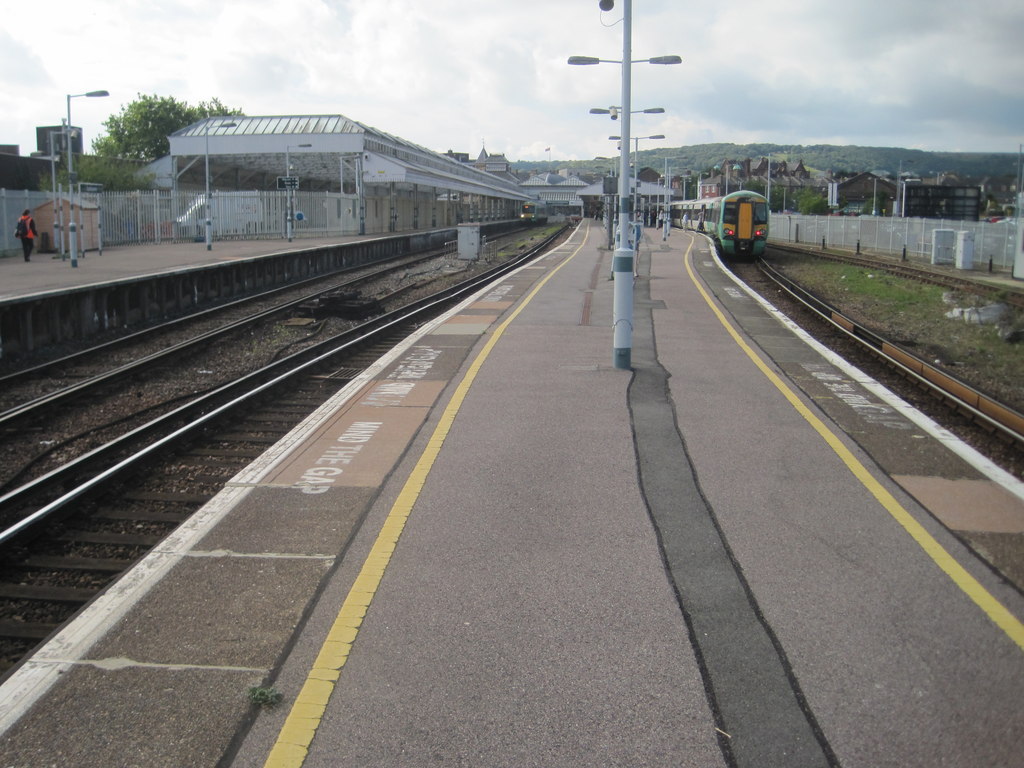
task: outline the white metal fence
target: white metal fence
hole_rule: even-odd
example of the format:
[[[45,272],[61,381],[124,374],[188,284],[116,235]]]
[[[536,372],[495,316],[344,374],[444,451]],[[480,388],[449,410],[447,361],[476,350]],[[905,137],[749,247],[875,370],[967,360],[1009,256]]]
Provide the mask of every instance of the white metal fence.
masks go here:
[[[100,206],[104,243],[109,245],[152,243],[167,241],[202,241],[205,237],[205,221],[209,212],[213,239],[217,240],[278,238],[286,236],[286,218],[288,210],[288,193],[283,191],[216,192],[211,194],[208,211],[205,194],[154,190],[138,192],[105,193],[95,196]],[[295,191],[293,195],[294,237],[317,237],[358,233],[356,202],[352,196],[336,193]]]
[[[898,257],[903,255],[905,246],[907,259],[930,261],[935,230],[972,231],[974,239],[973,263],[976,269],[988,269],[990,264],[993,271],[1012,271],[1015,257],[1016,222],[1011,219],[993,223],[911,218],[863,216],[856,217],[772,214],[770,224],[769,242],[795,242],[819,244],[824,240],[828,246],[853,250],[859,246],[861,251],[885,254]]]
[[[127,192],[84,193],[76,199],[77,219],[81,219],[82,210],[90,213],[79,226],[86,247],[95,248],[101,233],[103,247],[109,246],[204,240],[207,211],[205,193],[144,190]],[[214,192],[210,197],[209,215],[214,240],[277,238],[286,237],[287,191]],[[301,191],[292,192],[295,218],[293,233],[294,238],[357,234],[359,230],[358,204],[355,196],[324,192]],[[0,246],[1,255],[21,254],[20,244],[12,235],[23,209],[53,211],[51,192],[0,190],[0,221],[7,232]],[[86,232],[92,226],[97,232]],[[44,217],[40,211],[37,222]],[[44,218],[53,219],[48,212]]]

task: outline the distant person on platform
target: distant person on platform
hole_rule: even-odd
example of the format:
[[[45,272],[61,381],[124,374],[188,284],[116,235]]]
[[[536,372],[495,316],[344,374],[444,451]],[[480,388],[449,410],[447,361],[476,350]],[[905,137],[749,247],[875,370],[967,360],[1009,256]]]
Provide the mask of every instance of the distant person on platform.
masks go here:
[[[38,233],[37,232],[34,220],[31,216],[29,209],[25,209],[18,221],[15,236],[21,240],[25,262],[30,262],[30,258],[34,245],[34,240]]]

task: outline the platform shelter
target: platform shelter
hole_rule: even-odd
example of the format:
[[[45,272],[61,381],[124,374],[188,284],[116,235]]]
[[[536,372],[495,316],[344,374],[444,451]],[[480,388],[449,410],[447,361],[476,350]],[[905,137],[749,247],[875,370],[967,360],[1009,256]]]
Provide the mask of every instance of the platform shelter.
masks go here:
[[[337,207],[343,231],[356,235],[452,226],[465,221],[497,221],[516,217],[520,202],[529,198],[516,184],[394,136],[339,115],[277,116],[229,116],[208,117],[170,135],[172,183],[176,190],[204,191],[204,171],[208,162],[212,191],[274,190],[291,183],[294,190],[337,193]]]

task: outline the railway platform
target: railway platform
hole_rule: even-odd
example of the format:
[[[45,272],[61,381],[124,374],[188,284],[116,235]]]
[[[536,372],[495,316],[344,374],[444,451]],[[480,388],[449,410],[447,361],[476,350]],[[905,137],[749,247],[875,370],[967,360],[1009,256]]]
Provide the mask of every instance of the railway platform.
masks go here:
[[[469,766],[1013,766],[1024,749],[1024,596],[984,555],[1024,535],[1024,491],[1018,483],[801,334],[721,270],[704,239],[689,233],[645,237],[638,263],[631,372],[612,367],[610,256],[586,220],[569,241],[428,325],[349,384],[307,421],[226,485],[221,493],[0,686],[0,751],[7,766],[206,766],[464,765]],[[251,690],[282,698],[274,708],[250,703]]]
[[[28,264],[20,257],[0,258],[0,300],[18,297],[41,295],[99,284],[109,284],[146,275],[192,270],[282,252],[296,252],[367,240],[367,236],[295,239],[290,243],[284,240],[238,240],[216,241],[209,252],[201,242],[171,242],[155,245],[121,246],[106,249],[101,253],[91,251],[78,260],[78,267],[72,267],[70,258],[51,253],[34,253]]]

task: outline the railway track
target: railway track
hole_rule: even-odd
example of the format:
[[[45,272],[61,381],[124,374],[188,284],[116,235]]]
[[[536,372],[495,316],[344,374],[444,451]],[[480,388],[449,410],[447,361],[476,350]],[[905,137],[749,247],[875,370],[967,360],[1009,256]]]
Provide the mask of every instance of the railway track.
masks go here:
[[[85,392],[103,382],[126,378],[154,363],[202,346],[210,341],[337,293],[358,292],[365,286],[391,275],[443,260],[446,252],[437,250],[415,255],[404,255],[381,262],[347,267],[329,275],[322,275],[292,283],[170,320],[151,327],[115,338],[107,342],[18,369],[0,375],[0,428],[49,402],[67,402],[78,392]],[[41,396],[35,391],[48,380],[59,382],[51,391]],[[492,241],[496,243],[514,239],[518,232]],[[204,322],[209,329],[201,332],[193,330]]]
[[[341,274],[292,285],[171,322],[0,378],[0,433],[5,439],[0,451],[0,493],[88,450],[176,405],[298,347],[313,344],[316,335],[353,325],[363,317],[383,311],[384,306],[397,306],[402,296],[431,279],[458,279],[447,255],[436,252],[350,269]],[[307,325],[282,326],[280,320],[304,314]],[[269,323],[277,323],[268,336]],[[472,272],[463,261],[461,269]]]
[[[1024,416],[1014,407],[900,344],[895,343],[807,289],[779,271],[765,259],[755,264],[732,264],[733,270],[740,278],[765,295],[792,319],[825,344],[851,361],[1018,478],[1024,477]],[[883,270],[887,264],[854,258],[851,263]],[[961,289],[962,278],[944,285]],[[980,290],[986,295],[996,296],[985,287]],[[901,276],[909,276],[901,267]]]
[[[919,282],[927,283],[987,298],[998,299],[1012,306],[1024,309],[1024,290],[1007,290],[1003,287],[975,279],[966,279],[952,272],[934,268],[915,265],[889,258],[876,257],[840,251],[819,250],[808,247],[791,246],[772,243],[769,248],[773,251],[808,256],[828,261],[854,265],[876,270],[883,270],[892,274]]]
[[[553,237],[522,255],[448,288],[417,299],[220,386],[0,496],[0,550],[4,564],[0,570],[0,664],[4,670],[16,664],[209,499],[234,475],[413,329],[467,295],[546,250]]]
[[[790,279],[766,262],[762,261],[757,265],[772,281],[805,306],[863,345],[901,373],[987,427],[998,431],[1024,448],[1024,415],[948,372],[894,343],[855,321],[836,308]]]

